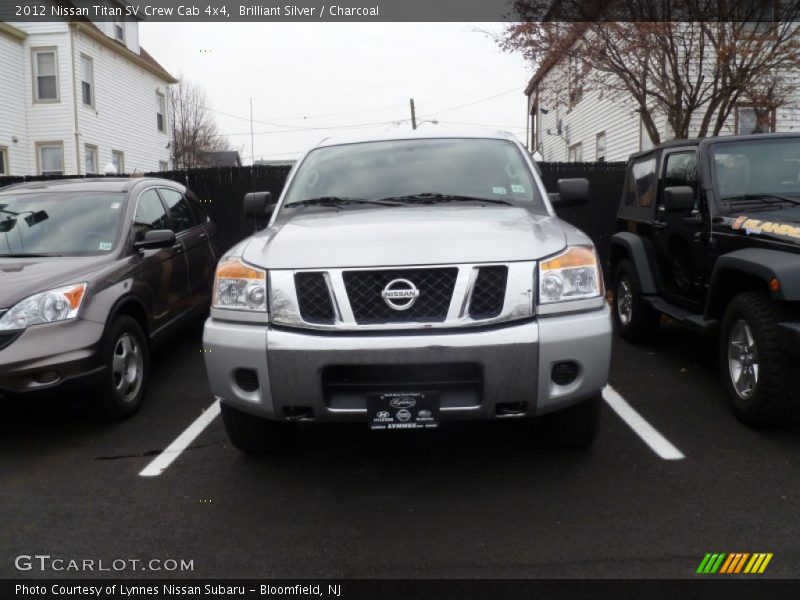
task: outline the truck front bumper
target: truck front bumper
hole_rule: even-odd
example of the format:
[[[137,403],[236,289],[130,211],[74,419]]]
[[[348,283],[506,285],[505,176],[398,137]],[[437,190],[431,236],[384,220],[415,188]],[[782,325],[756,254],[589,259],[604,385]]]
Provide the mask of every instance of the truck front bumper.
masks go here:
[[[242,411],[275,420],[366,421],[366,393],[377,385],[387,391],[426,388],[434,382],[441,393],[441,419],[486,419],[543,414],[573,405],[600,392],[607,382],[611,352],[612,329],[609,309],[605,304],[600,310],[546,317],[489,329],[357,334],[320,334],[303,330],[230,322],[210,317],[204,327],[204,354],[211,390],[223,402]],[[573,362],[576,375],[572,381],[561,386],[553,380],[553,366]],[[457,375],[465,370],[477,375],[467,383]],[[381,371],[387,373],[385,382],[378,382]]]

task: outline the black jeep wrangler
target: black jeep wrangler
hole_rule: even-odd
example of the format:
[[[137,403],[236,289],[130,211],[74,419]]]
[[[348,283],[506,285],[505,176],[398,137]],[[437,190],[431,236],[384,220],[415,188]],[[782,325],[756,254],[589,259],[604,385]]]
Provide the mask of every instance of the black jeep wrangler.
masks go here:
[[[617,231],[611,241],[609,273],[613,278],[614,318],[623,339],[642,342],[656,333],[663,315],[703,333],[719,337],[721,372],[734,414],[749,426],[770,426],[796,416],[800,397],[798,382],[800,343],[800,134],[762,134],[691,140],[677,140],[631,156],[617,220]]]

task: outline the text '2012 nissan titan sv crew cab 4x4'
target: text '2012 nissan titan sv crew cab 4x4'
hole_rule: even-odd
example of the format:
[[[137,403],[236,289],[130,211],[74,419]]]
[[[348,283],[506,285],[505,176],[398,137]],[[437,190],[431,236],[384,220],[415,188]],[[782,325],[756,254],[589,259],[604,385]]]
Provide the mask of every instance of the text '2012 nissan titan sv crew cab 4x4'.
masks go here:
[[[699,140],[677,140],[631,157],[618,218],[618,232],[611,240],[610,273],[614,273],[615,319],[623,338],[638,342],[655,334],[663,314],[700,332],[719,337],[721,375],[734,413],[741,421],[753,426],[777,424],[798,415],[797,359],[800,348],[800,137],[796,134],[760,134],[747,136],[729,136]]]
[[[271,213],[267,228],[231,249],[218,264],[211,314],[204,332],[205,359],[212,392],[219,398],[226,430],[235,446],[247,452],[268,451],[285,439],[290,421],[363,421],[374,429],[434,428],[445,419],[492,419],[536,416],[557,444],[588,447],[597,430],[602,390],[607,382],[611,347],[611,320],[596,252],[588,236],[557,218],[526,149],[508,135],[410,135],[397,138],[323,143],[298,160],[275,207],[266,193],[247,194],[244,209],[252,215]],[[589,199],[587,180],[561,180],[552,201],[572,205]]]

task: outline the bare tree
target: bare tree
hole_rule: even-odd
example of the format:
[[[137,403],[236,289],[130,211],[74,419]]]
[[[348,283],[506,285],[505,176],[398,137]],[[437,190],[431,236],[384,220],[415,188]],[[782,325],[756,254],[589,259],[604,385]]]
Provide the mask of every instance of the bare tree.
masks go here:
[[[540,67],[562,66],[551,82],[552,94],[572,93],[575,87],[600,90],[630,104],[641,116],[643,125],[655,145],[662,141],[656,118],[663,114],[676,138],[686,138],[693,130],[700,137],[719,134],[737,103],[744,102],[764,108],[774,108],[783,104],[796,82],[800,62],[800,0],[784,0],[777,4],[769,0],[690,0],[674,4],[666,0],[598,0],[588,3],[577,0],[517,0],[514,5],[519,22],[508,25],[497,40],[504,51],[521,53]]]
[[[170,89],[169,99],[171,118],[171,143],[174,168],[181,169],[205,166],[205,154],[212,151],[230,150],[228,139],[220,134],[215,120],[210,113],[206,94],[200,85],[187,80],[181,75],[177,84]]]

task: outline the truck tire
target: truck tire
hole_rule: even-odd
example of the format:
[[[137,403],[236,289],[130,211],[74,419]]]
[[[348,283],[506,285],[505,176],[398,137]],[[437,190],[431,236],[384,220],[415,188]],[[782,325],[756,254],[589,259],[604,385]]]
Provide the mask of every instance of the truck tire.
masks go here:
[[[788,382],[790,365],[781,343],[776,307],[767,294],[759,292],[746,292],[735,296],[727,306],[722,325],[720,340],[720,361],[723,380],[732,411],[739,420],[751,427],[764,427],[776,425],[793,415]]]
[[[662,314],[643,304],[641,287],[634,265],[627,259],[623,259],[619,264],[616,270],[614,280],[613,312],[614,320],[622,338],[631,342],[644,342],[654,337],[658,330]]]
[[[537,419],[537,430],[547,444],[555,447],[569,449],[586,449],[592,445],[599,429],[602,400],[601,394],[597,394],[591,398],[569,408],[545,415]]]
[[[242,452],[255,455],[275,452],[285,445],[289,439],[292,424],[276,422],[240,411],[221,402],[221,412],[225,429],[232,444]]]
[[[135,319],[123,314],[112,321],[105,334],[102,352],[102,359],[106,368],[91,395],[88,405],[90,412],[102,420],[117,421],[125,419],[136,413],[141,405],[149,379],[150,365],[149,351],[146,339],[141,327]]]

